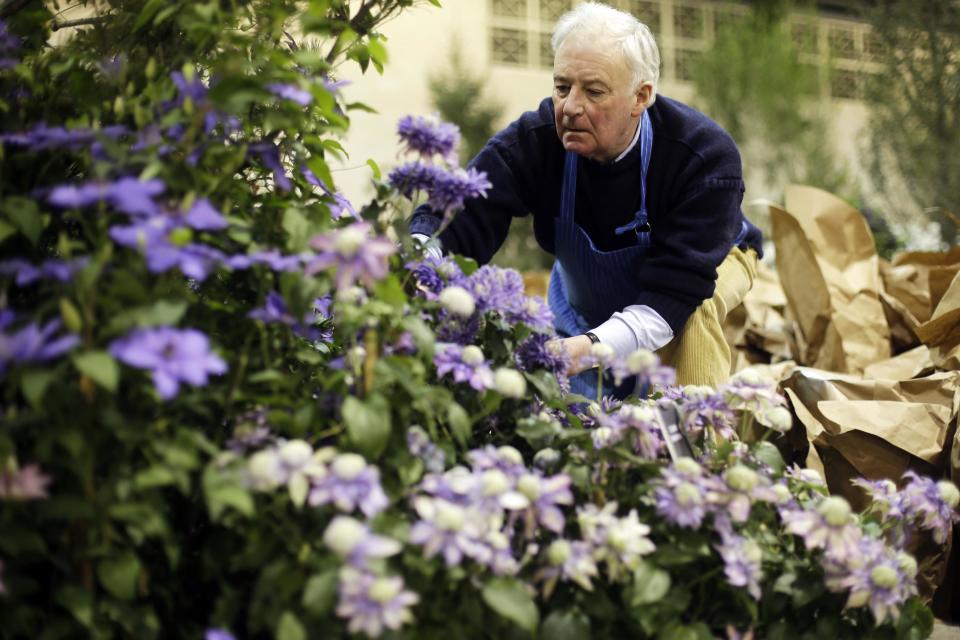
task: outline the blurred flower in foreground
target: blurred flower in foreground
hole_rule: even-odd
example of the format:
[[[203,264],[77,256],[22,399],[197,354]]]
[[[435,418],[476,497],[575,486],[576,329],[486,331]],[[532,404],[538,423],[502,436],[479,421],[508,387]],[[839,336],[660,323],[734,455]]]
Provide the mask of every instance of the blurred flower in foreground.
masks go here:
[[[110,346],[110,351],[116,358],[133,367],[151,370],[156,390],[163,399],[170,399],[177,395],[181,381],[196,386],[206,386],[209,374],[221,374],[227,371],[227,364],[210,350],[208,338],[201,332],[193,329],[174,329],[167,326],[149,329],[138,329],[124,337],[113,341]]]
[[[371,637],[378,637],[387,629],[397,630],[402,626],[413,621],[413,616],[409,608],[420,601],[416,593],[405,589],[402,578],[394,576],[378,576],[349,567],[345,567],[340,571],[339,598],[336,610],[337,615],[348,620],[348,630],[352,633],[362,632]]]
[[[360,222],[323,234],[315,235],[309,243],[318,252],[317,256],[306,265],[306,275],[312,275],[330,269],[335,270],[334,279],[338,290],[343,290],[359,281],[370,288],[377,281],[385,277],[388,272],[388,257],[397,251],[395,244],[385,237],[370,237],[371,225]]]

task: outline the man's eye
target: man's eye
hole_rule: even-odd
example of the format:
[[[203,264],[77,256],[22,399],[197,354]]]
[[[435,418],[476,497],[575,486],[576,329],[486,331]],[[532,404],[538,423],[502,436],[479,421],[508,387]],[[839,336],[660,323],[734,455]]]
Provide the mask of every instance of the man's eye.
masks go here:
[[[565,85],[555,85],[555,90],[557,93],[564,94],[568,92],[569,88]]]
[[[592,89],[587,91],[588,95],[592,97],[599,97],[603,95],[603,92],[600,90]]]

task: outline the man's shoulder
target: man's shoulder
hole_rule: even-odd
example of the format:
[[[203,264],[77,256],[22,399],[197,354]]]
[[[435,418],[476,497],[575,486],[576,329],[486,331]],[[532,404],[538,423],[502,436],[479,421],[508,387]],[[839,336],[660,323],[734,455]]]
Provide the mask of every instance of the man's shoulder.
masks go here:
[[[491,144],[507,151],[512,155],[543,154],[551,155],[556,153],[558,147],[563,150],[557,137],[553,116],[552,102],[550,98],[545,98],[536,109],[524,112],[519,117],[498,133],[490,140]]]
[[[659,136],[662,141],[667,141],[678,153],[695,155],[701,160],[703,169],[709,174],[741,175],[740,153],[736,143],[727,131],[705,114],[684,103],[662,95],[657,95],[657,99],[650,108],[650,117],[654,124],[655,138]]]
[[[725,129],[705,114],[680,101],[658,94],[654,105],[650,107],[651,116],[657,133],[667,139],[685,147],[701,157],[713,157],[735,155],[739,161],[739,152],[733,139]]]

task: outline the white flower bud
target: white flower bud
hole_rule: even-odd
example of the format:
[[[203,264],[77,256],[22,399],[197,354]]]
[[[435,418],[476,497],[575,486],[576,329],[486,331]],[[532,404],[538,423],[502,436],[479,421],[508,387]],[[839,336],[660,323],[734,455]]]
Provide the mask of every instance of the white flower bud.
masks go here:
[[[499,393],[505,396],[515,398],[522,398],[526,392],[526,381],[522,374],[513,369],[505,368],[498,368],[494,374],[494,386]]]
[[[334,248],[341,256],[349,258],[354,256],[365,241],[367,236],[363,229],[354,225],[342,229],[336,233],[334,240]]]
[[[335,297],[338,302],[350,305],[355,304],[362,304],[366,298],[366,293],[364,289],[358,286],[350,286],[336,292]]]
[[[525,474],[520,477],[517,483],[517,489],[532,502],[534,502],[541,496],[541,486],[540,479],[536,476],[532,474]]]
[[[346,516],[336,516],[324,531],[323,540],[325,545],[339,556],[346,557],[353,549],[366,535],[366,530],[363,524],[357,520]]]
[[[896,586],[898,577],[896,570],[886,565],[880,565],[872,569],[870,573],[870,580],[878,587],[884,589],[890,589]]]
[[[696,505],[702,502],[700,491],[697,486],[687,482],[680,484],[675,491],[676,500],[679,505],[683,507],[688,507]]]
[[[496,530],[492,530],[486,537],[486,541],[493,549],[502,550],[508,548],[510,543],[509,539],[502,531]]]
[[[331,465],[332,470],[336,476],[344,480],[353,480],[363,472],[367,466],[365,459],[361,455],[354,453],[341,453],[333,461]]]
[[[279,456],[283,463],[288,467],[295,468],[299,468],[307,464],[313,456],[313,448],[306,442],[299,439],[286,442],[279,447]]]
[[[777,484],[772,487],[772,489],[778,503],[783,503],[788,502],[792,498],[792,494],[787,486],[783,484]]]
[[[607,533],[607,545],[616,552],[623,552],[626,548],[629,541],[629,537],[623,527],[620,526],[616,525],[611,526]]]
[[[435,522],[440,529],[447,531],[459,531],[463,528],[465,520],[465,514],[463,509],[459,506],[444,502],[437,502],[435,506],[436,508],[436,517]]]
[[[753,564],[759,564],[762,560],[762,551],[759,545],[754,540],[747,538],[743,544],[743,549],[744,555],[748,561]]]
[[[917,562],[913,556],[900,550],[896,555],[899,568],[911,579],[916,577],[918,570]]]
[[[799,476],[800,480],[808,484],[823,485],[824,483],[823,477],[819,473],[819,472],[813,469],[801,469]]]
[[[792,426],[792,415],[789,410],[781,406],[777,406],[763,413],[763,422],[771,429],[783,433],[789,431]]]
[[[608,361],[614,357],[615,353],[611,346],[603,343],[594,343],[590,348],[590,355],[596,359],[603,362]]]
[[[726,471],[725,478],[729,486],[736,491],[747,492],[755,488],[759,480],[758,474],[753,469],[741,464],[737,464]]]
[[[817,509],[818,513],[823,516],[827,523],[832,526],[837,527],[845,525],[850,521],[851,511],[849,503],[842,496],[831,496],[824,498]]]
[[[942,480],[937,483],[938,492],[941,498],[951,509],[955,509],[960,501],[960,491],[955,484],[947,480]]]
[[[515,448],[508,445],[497,447],[497,455],[502,459],[513,465],[523,465],[524,461],[521,453]]]
[[[392,600],[400,593],[402,586],[402,582],[398,580],[382,577],[378,577],[370,587],[368,593],[369,598],[375,602],[382,604],[388,603]]]
[[[489,469],[482,474],[482,482],[484,495],[490,496],[495,495],[499,495],[510,489],[510,482],[508,477],[500,469]]]
[[[444,288],[439,295],[438,299],[442,307],[452,314],[463,317],[468,317],[472,316],[475,310],[475,301],[472,295],[466,289],[455,285]]]
[[[549,563],[554,566],[559,566],[564,564],[571,554],[572,550],[571,544],[567,540],[559,539],[550,544],[547,550],[547,558]]]
[[[248,471],[254,486],[257,488],[264,489],[275,487],[282,483],[284,479],[280,477],[281,473],[281,464],[280,457],[274,449],[268,449],[257,452],[253,455],[248,462]]]
[[[626,365],[629,371],[633,374],[639,374],[655,367],[658,363],[658,359],[656,355],[647,350],[640,349],[628,355],[626,359]]]
[[[702,475],[702,468],[698,462],[688,457],[680,457],[674,463],[674,469],[679,472],[687,475],[698,476]]]
[[[482,351],[479,347],[473,345],[469,345],[464,347],[461,354],[461,359],[464,363],[472,366],[476,366],[484,362],[484,355]]]
[[[543,448],[534,455],[533,462],[536,467],[547,470],[556,465],[561,459],[560,453],[556,450],[551,448]]]
[[[757,370],[748,368],[741,371],[734,376],[734,381],[738,381],[751,386],[760,386],[764,383],[764,379]]]

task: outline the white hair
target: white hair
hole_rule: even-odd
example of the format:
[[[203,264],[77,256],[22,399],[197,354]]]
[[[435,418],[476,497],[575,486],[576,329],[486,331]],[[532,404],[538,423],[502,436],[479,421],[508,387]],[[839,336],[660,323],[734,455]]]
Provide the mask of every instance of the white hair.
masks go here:
[[[632,71],[633,91],[637,90],[643,82],[652,82],[652,91],[648,106],[655,101],[660,70],[660,55],[654,36],[648,27],[630,14],[601,3],[591,1],[582,3],[560,17],[555,26],[551,40],[552,49],[555,54],[567,37],[574,34],[588,42],[602,42],[604,46],[617,47]]]

